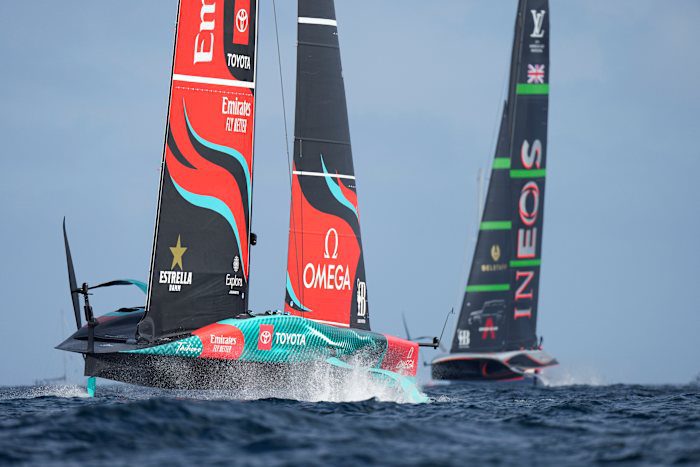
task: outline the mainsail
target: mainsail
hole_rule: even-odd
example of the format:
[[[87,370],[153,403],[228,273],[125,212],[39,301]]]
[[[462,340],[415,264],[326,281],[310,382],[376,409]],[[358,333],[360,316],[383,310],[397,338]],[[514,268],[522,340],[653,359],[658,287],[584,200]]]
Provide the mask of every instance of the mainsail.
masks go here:
[[[298,0],[298,33],[295,132],[286,288],[285,309],[292,314],[340,326],[369,329],[369,320],[366,283],[361,239],[356,185],[351,149],[347,110],[341,64],[337,26],[333,0]]]
[[[549,17],[548,0],[520,0],[517,15],[507,102],[504,108],[488,192],[468,282],[452,346],[452,352],[484,352],[537,348],[536,327],[541,256],[546,165],[549,76]]]
[[[182,1],[179,7],[167,128],[146,313],[139,326],[139,337],[150,341],[164,336],[180,334],[237,314],[247,310],[252,182],[257,13],[257,0],[203,0],[199,1]]]

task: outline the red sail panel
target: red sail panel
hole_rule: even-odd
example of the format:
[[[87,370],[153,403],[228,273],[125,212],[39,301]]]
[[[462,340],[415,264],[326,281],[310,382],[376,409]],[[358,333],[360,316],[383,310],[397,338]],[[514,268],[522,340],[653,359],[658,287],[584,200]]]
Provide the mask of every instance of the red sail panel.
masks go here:
[[[293,179],[289,242],[287,298],[286,310],[293,314],[336,325],[350,326],[350,311],[357,302],[357,270],[361,255],[361,246],[352,225],[332,214],[325,213],[317,209],[305,198],[302,186],[316,182],[326,184],[325,178],[313,177],[317,180],[308,180],[311,176],[296,174]]]
[[[255,102],[254,98],[257,0],[182,0],[179,11],[163,169],[146,316],[139,326],[140,337],[150,339],[186,332],[245,311],[247,307]]]

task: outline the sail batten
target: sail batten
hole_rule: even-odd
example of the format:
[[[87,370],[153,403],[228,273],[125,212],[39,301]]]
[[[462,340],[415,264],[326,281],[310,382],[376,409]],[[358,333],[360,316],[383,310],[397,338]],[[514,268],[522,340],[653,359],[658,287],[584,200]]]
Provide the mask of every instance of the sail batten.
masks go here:
[[[548,0],[519,0],[516,21],[507,100],[504,105],[485,206],[483,212],[471,268],[451,349],[452,352],[499,352],[518,349],[531,349],[537,346],[536,326],[541,258],[544,194],[546,175],[547,114],[549,87],[549,16]]]

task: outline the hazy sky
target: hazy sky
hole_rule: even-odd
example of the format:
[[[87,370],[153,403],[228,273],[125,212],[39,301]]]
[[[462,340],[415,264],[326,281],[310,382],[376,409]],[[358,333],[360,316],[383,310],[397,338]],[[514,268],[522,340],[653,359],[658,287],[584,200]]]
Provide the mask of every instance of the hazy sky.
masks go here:
[[[684,383],[700,373],[700,241],[699,147],[700,123],[700,2],[689,0],[551,0],[551,79],[548,164],[539,325],[548,352],[560,359],[562,371],[584,379],[592,375],[607,382]],[[0,313],[0,385],[25,383],[62,373],[62,353],[52,349],[73,329],[60,225],[66,214],[79,281],[98,281],[124,277],[147,279],[157,197],[177,1],[176,0],[0,2],[0,53],[3,73],[0,79],[0,252],[0,289],[5,307]],[[414,332],[438,334],[447,310],[460,305],[475,236],[477,171],[490,165],[508,69],[516,0],[336,0],[359,197],[373,330],[402,334],[401,313],[405,311]],[[281,307],[284,297],[289,191],[271,0],[261,0],[253,228],[260,240],[253,250],[251,304],[255,311]],[[297,2],[278,0],[288,118],[292,130]],[[115,289],[94,296],[96,311],[143,303],[139,291]],[[80,358],[72,356],[69,365],[77,374]],[[68,326],[61,331],[61,311]]]

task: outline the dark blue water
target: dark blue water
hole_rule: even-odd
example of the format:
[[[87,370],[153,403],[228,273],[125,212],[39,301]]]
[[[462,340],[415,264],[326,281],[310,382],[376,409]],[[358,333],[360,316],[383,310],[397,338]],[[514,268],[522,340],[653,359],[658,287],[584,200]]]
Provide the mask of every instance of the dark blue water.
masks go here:
[[[629,386],[505,387],[483,385],[427,388],[432,403],[415,405],[371,400],[341,403],[296,401],[275,399],[237,401],[214,393],[176,393],[128,387],[98,387],[98,398],[87,399],[80,388],[0,388],[0,464],[15,463],[46,465],[102,464],[115,465],[350,465],[371,464],[406,465],[462,465],[507,464],[528,465],[599,464],[700,464],[700,387],[670,387]]]

